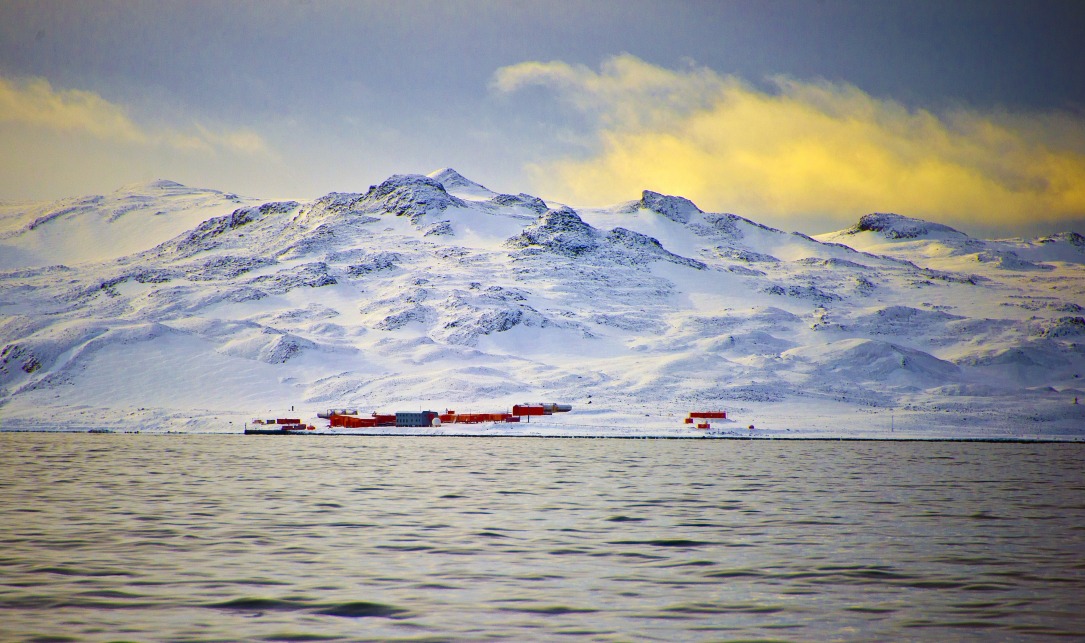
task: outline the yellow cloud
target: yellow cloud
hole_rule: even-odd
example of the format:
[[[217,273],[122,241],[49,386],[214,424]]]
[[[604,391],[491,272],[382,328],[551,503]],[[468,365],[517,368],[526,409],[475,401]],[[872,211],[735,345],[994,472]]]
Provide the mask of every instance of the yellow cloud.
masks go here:
[[[13,81],[0,77],[0,123],[10,123],[55,131],[88,135],[96,139],[127,144],[163,146],[175,149],[211,153],[220,150],[253,155],[270,154],[268,146],[258,134],[248,129],[215,131],[195,123],[188,132],[170,128],[149,131],[132,120],[123,107],[107,100],[93,92],[75,89],[57,90],[44,78]]]
[[[598,146],[588,158],[566,158],[530,167],[537,189],[554,199],[581,204],[606,204],[634,198],[645,188],[689,197],[706,209],[733,212],[780,221],[817,217],[845,225],[867,211],[891,211],[943,221],[1010,227],[1039,221],[1080,220],[1085,214],[1085,122],[1068,115],[1001,114],[962,110],[940,115],[870,96],[852,85],[770,78],[774,91],[761,91],[732,76],[722,76],[704,68],[670,71],[625,54],[606,61],[599,72],[559,62],[528,62],[499,69],[492,84],[497,91],[510,92],[532,84],[550,87],[576,108],[598,114]]]
[[[271,153],[266,143],[260,135],[249,129],[243,129],[228,131],[224,130],[214,131],[197,123],[196,127],[201,137],[211,145],[250,155],[266,155]]]
[[[47,80],[40,78],[32,79],[18,83],[0,77],[0,122],[12,122],[61,131],[87,133],[97,138],[122,140],[130,142],[142,143],[147,141],[147,136],[124,112],[120,107],[107,101],[95,93],[79,90],[55,91]]]

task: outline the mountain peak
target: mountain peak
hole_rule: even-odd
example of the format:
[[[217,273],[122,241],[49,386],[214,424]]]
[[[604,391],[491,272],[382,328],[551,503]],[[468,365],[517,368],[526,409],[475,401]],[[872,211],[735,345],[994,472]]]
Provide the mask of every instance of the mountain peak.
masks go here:
[[[456,193],[465,196],[475,196],[489,198],[496,194],[491,190],[482,185],[467,178],[452,168],[446,167],[427,174],[426,176],[440,183],[447,191]]]
[[[1085,236],[1073,231],[1064,231],[1043,237],[1037,240],[1041,243],[1064,242],[1070,245],[1085,249]]]
[[[417,221],[422,216],[432,211],[442,211],[449,207],[465,205],[463,201],[448,193],[444,185],[431,177],[413,174],[398,174],[390,177],[378,185],[372,186],[362,198],[368,209],[374,212],[386,212],[401,216],[408,216],[413,221]]]
[[[138,182],[126,185],[116,190],[117,193],[151,193],[167,191],[187,191],[192,189],[175,181],[164,179],[155,179],[148,181]]]
[[[861,232],[876,232],[888,239],[908,239],[925,238],[933,236],[951,236],[961,238],[967,237],[967,235],[949,226],[893,213],[872,213],[862,216],[855,226],[846,232],[850,234],[855,234]]]
[[[632,209],[646,209],[657,213],[679,223],[688,223],[693,215],[703,213],[693,202],[685,197],[666,195],[649,190],[644,190],[640,200],[631,204]]]

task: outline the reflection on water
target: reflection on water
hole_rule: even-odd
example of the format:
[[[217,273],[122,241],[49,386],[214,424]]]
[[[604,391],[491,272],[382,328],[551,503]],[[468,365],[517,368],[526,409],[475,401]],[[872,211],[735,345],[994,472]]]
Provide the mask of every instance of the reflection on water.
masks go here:
[[[618,440],[0,434],[0,640],[268,640],[566,640],[713,640],[744,639],[825,640],[984,638],[1018,640],[1085,634],[1081,602],[1085,587],[1085,446],[1077,444],[876,443]]]

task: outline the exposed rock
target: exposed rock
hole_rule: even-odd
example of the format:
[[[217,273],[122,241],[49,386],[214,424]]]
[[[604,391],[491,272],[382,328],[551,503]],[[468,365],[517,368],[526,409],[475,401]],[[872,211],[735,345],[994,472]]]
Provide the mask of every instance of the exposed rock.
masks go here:
[[[420,175],[394,175],[380,184],[371,188],[359,202],[366,212],[406,217],[419,224],[422,216],[431,213],[439,213],[450,207],[467,207],[463,201],[448,194],[444,186],[434,179]]]
[[[250,271],[275,264],[276,260],[260,257],[223,255],[197,262],[194,262],[180,266],[183,276],[193,281],[205,281],[234,279]]]
[[[349,266],[348,274],[353,277],[368,275],[376,272],[390,270],[396,268],[396,263],[402,259],[400,253],[382,251],[367,255],[363,261]]]
[[[847,231],[852,234],[866,231],[873,232],[880,232],[886,239],[911,239],[925,237],[935,233],[939,233],[964,238],[968,236],[952,228],[945,225],[908,217],[892,213],[871,213],[861,217],[857,225]]]
[[[624,260],[637,264],[643,264],[661,260],[701,270],[708,267],[702,262],[679,256],[664,249],[659,241],[653,237],[619,227],[612,230],[606,235],[606,242],[612,246],[624,250]]]
[[[1021,259],[1017,254],[1011,251],[998,251],[986,250],[979,253],[975,256],[976,261],[983,263],[990,263],[996,265],[999,269],[1024,271],[1033,270],[1054,270],[1053,266],[1043,264],[1039,264],[1029,261]]]
[[[445,220],[443,221],[436,222],[426,227],[424,231],[424,236],[450,236],[455,234],[450,221]]]
[[[689,223],[693,215],[702,213],[700,209],[691,201],[683,197],[665,195],[645,189],[640,200],[629,205],[627,211],[635,211],[643,208],[661,215],[676,222],[684,224]]]
[[[501,194],[493,197],[490,201],[492,204],[501,207],[521,207],[533,211],[537,214],[544,214],[548,209],[546,203],[540,198],[525,193],[521,193],[517,195]]]
[[[721,258],[735,260],[752,263],[757,262],[778,263],[780,260],[770,255],[741,249],[722,246],[717,246],[714,250],[717,256]]]
[[[175,252],[187,256],[216,247],[218,238],[222,236],[270,215],[286,213],[294,209],[300,205],[292,200],[285,202],[269,202],[256,207],[248,207],[235,210],[229,215],[208,219],[191,231],[162,245],[162,249]]]
[[[260,276],[248,281],[249,285],[259,286],[260,289],[270,294],[283,294],[296,288],[305,287],[315,288],[337,284],[337,280],[328,273],[328,265],[323,262],[313,262],[298,267],[281,270],[271,275]]]
[[[1042,332],[1042,337],[1076,337],[1085,335],[1085,318],[1081,317],[1074,317],[1066,316],[1050,322]]]
[[[554,253],[570,257],[583,255],[599,248],[601,241],[601,233],[583,221],[576,212],[567,206],[554,210],[548,210],[533,224],[525,228],[522,233],[507,240],[506,245],[511,248],[525,249],[535,247]]]

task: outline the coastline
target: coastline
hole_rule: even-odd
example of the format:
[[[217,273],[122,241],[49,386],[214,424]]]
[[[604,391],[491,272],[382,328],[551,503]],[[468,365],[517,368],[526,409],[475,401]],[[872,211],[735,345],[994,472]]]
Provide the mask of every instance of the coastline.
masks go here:
[[[305,424],[317,427],[306,435],[380,437],[457,437],[480,438],[514,437],[533,438],[737,440],[1002,442],[1011,443],[1085,443],[1085,430],[1076,415],[1085,405],[1067,407],[1067,414],[1040,417],[1035,410],[1020,410],[1016,413],[985,414],[875,409],[805,404],[791,401],[727,407],[729,418],[711,421],[710,429],[697,429],[682,423],[681,409],[656,409],[646,406],[625,413],[609,408],[596,408],[559,417],[534,418],[531,422],[446,423],[436,427],[329,427],[326,421],[316,418],[316,411],[301,409],[293,413]],[[43,413],[41,409],[15,409],[8,406],[0,411],[0,432],[44,432],[167,435],[243,435],[247,429],[270,429],[267,425],[253,425],[252,417],[286,417],[284,409],[198,409],[158,408],[122,409],[60,406]]]
[[[1024,437],[1020,436],[931,436],[911,435],[889,436],[867,435],[819,435],[796,432],[783,435],[772,433],[749,435],[717,434],[614,433],[606,434],[581,432],[541,433],[478,432],[358,431],[300,431],[249,433],[232,431],[100,430],[89,427],[66,427],[53,429],[33,428],[0,428],[0,434],[78,434],[114,436],[127,435],[156,436],[205,436],[286,437],[299,438],[303,436],[342,438],[405,438],[566,439],[728,441],[859,442],[869,443],[880,442],[981,443],[994,444],[1085,444],[1085,436]]]

